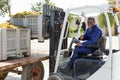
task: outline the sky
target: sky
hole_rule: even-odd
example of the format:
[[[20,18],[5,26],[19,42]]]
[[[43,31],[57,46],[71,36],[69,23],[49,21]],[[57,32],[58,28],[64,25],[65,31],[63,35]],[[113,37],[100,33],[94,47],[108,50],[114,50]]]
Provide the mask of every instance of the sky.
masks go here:
[[[54,4],[55,2],[55,5],[61,8],[65,9],[81,6],[90,5],[94,5],[107,4],[107,0],[51,0]],[[11,0],[10,5],[11,3],[11,13],[14,14],[18,12],[26,11],[30,11],[31,9],[31,4],[33,4],[39,1],[43,2],[44,4],[44,0]],[[4,17],[0,17],[1,19],[0,18],[0,23],[4,22],[10,18],[7,16]]]

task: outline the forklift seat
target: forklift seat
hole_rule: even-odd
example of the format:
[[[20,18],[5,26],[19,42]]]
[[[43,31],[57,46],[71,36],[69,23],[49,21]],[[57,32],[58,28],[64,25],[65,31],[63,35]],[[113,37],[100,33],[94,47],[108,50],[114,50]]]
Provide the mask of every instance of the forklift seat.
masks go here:
[[[90,53],[86,54],[88,55],[81,54],[80,57],[85,58],[89,59],[87,58],[94,59],[101,59],[103,54],[104,54],[106,43],[106,38],[107,37],[103,36],[97,41],[97,43],[90,45],[86,46],[90,48],[95,48],[96,50],[94,52]]]
[[[106,50],[105,49],[106,43],[106,38],[107,37],[103,36],[97,41],[97,43],[91,45],[87,45],[87,47],[99,49],[102,51]]]

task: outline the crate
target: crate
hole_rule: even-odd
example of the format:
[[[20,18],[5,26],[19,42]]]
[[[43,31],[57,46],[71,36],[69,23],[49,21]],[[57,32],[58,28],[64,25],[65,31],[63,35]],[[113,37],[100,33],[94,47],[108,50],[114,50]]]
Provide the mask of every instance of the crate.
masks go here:
[[[25,18],[23,17],[11,17],[10,22],[15,25],[18,26],[24,26],[25,22]]]
[[[31,37],[33,38],[37,38],[38,37],[38,33],[37,29],[38,25],[37,26],[38,20],[38,15],[30,15],[26,16],[26,26],[31,29]]]
[[[42,30],[43,32],[42,27],[42,15],[27,15],[24,17],[11,17],[10,22],[15,25],[18,26],[24,26],[28,28],[30,28],[31,32],[31,38],[34,39],[38,39],[38,41],[43,41],[43,39],[42,32],[43,34]]]
[[[18,46],[18,41],[17,37],[18,37],[17,29],[2,29],[2,39],[1,37],[2,41],[2,57],[1,55],[2,59],[2,60],[6,60],[8,58],[6,57],[13,56],[14,56],[18,54],[18,48],[17,44]]]
[[[31,38],[35,39],[36,38],[37,40],[40,35],[41,35],[42,38],[42,15],[27,15],[26,17],[25,15],[26,22],[25,26],[26,26],[31,29]],[[38,35],[39,35],[39,36],[38,37]]]
[[[26,56],[29,56],[30,54],[30,30],[28,29],[1,29],[1,60],[8,60],[6,59],[13,57],[11,58],[15,57],[13,58],[18,58]]]
[[[20,43],[19,41],[20,44],[19,45],[19,51],[20,49],[19,54],[21,55],[25,55],[29,56],[30,54],[30,29],[19,29],[18,33],[19,31],[19,34],[20,38],[19,36],[20,41],[19,39]]]

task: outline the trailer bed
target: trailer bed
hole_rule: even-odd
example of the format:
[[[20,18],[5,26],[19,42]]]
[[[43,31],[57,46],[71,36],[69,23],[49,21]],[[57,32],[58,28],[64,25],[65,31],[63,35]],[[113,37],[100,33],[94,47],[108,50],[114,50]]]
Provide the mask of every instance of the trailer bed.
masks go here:
[[[50,57],[49,56],[48,54],[40,54],[36,56],[25,57],[20,59],[9,60],[7,61],[1,61],[0,64],[0,72],[12,70],[11,69],[21,66],[23,66],[29,64],[34,63],[38,61],[41,61],[46,60]]]

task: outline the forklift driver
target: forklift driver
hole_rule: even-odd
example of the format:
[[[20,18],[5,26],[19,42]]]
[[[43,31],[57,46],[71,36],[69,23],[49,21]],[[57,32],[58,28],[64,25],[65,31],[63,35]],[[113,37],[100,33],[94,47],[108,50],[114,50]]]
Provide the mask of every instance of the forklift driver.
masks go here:
[[[80,58],[80,54],[82,53],[83,54],[87,54],[92,52],[95,51],[95,48],[91,48],[85,47],[88,45],[95,44],[102,35],[102,32],[95,23],[95,21],[94,17],[89,17],[87,21],[88,25],[88,28],[83,36],[82,34],[79,39],[82,40],[87,40],[85,42],[81,43],[82,42],[77,43],[77,45],[75,47],[74,52],[67,66],[63,69],[62,70],[63,73],[67,73],[65,72],[73,69],[73,64],[75,60],[76,59]]]

